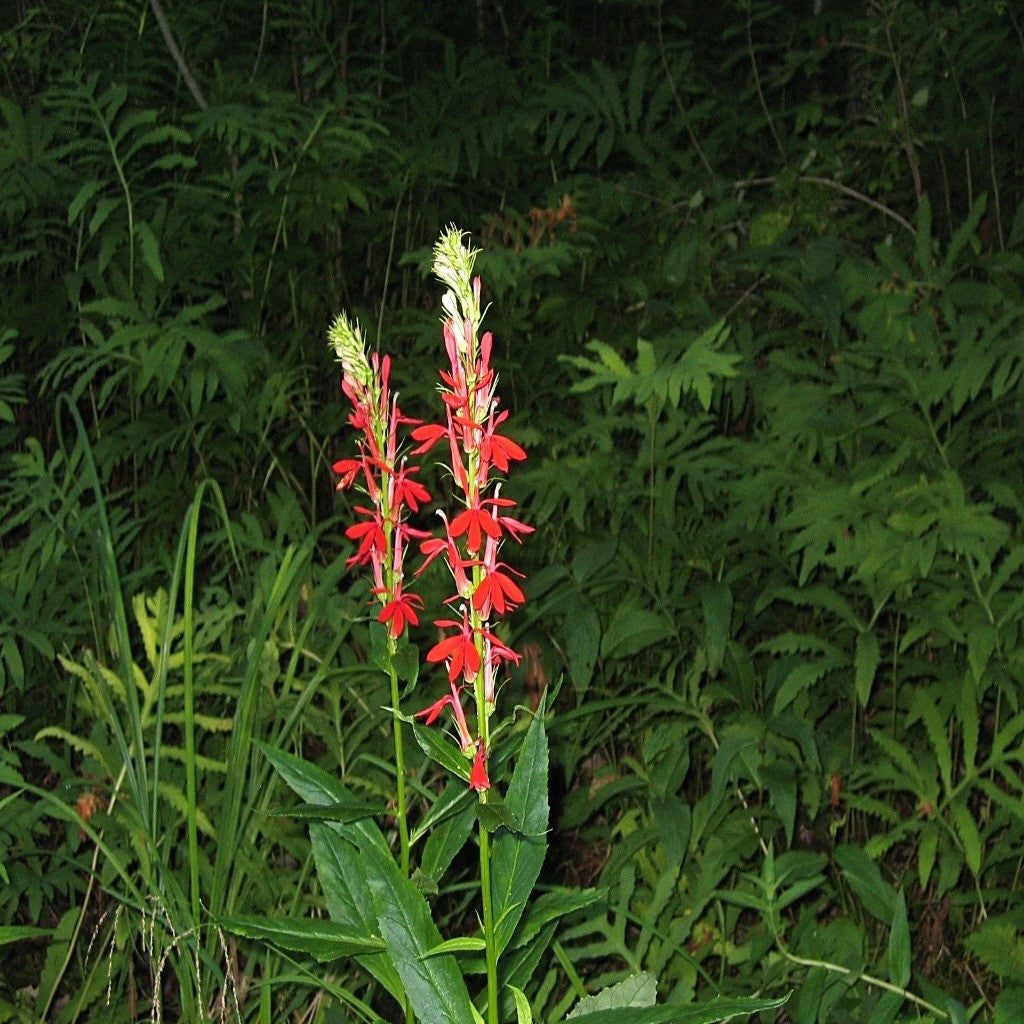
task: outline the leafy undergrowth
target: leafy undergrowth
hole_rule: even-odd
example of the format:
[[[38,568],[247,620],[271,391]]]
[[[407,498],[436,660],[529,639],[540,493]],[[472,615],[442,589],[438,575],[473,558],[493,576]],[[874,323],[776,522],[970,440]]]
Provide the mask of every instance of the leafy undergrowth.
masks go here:
[[[659,1000],[794,993],[762,1020],[827,1024],[1024,1019],[1024,814],[1022,382],[1024,371],[1021,24],[1012,4],[882,2],[869,8],[729,2],[690,24],[661,4],[578,5],[561,17],[536,4],[382,6],[276,0],[264,6],[79,3],[73,18],[21,4],[1,16],[0,253],[0,1021],[363,1020],[382,1006],[379,988],[349,959],[322,966],[227,935],[216,922],[227,915],[322,915],[304,822],[277,813],[288,802],[254,741],[294,751],[340,777],[368,804],[392,801],[387,679],[372,666],[367,583],[345,570],[351,509],[330,478],[346,419],[323,328],[344,305],[401,357],[403,409],[422,417],[434,398],[437,297],[427,277],[431,240],[450,221],[472,230],[512,435],[531,455],[508,489],[538,531],[514,566],[528,572],[527,606],[503,638],[524,657],[505,687],[511,701],[550,709],[552,830],[542,882],[595,888],[595,899],[562,919],[525,989],[536,1020],[560,1021],[581,996],[615,984],[656,985]],[[449,936],[474,927],[457,859],[432,900]],[[425,793],[440,785],[428,761],[412,757],[409,786]]]

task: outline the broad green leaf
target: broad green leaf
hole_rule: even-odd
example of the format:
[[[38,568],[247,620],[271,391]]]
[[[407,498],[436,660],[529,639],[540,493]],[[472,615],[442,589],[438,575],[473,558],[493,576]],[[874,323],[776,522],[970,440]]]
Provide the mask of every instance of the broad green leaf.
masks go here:
[[[308,804],[321,805],[351,805],[357,803],[344,785],[314,764],[293,755],[256,741],[254,745],[260,749],[289,787]],[[340,834],[346,836],[358,848],[362,849],[365,844],[371,844],[380,852],[390,854],[387,843],[377,825],[367,818],[344,824],[333,821],[332,828]]]
[[[419,1020],[433,1024],[463,1024],[472,1018],[473,1008],[461,971],[451,953],[424,957],[427,953],[440,945],[443,939],[432,919],[425,898],[412,881],[402,875],[390,852],[373,847],[363,852],[366,865],[367,880],[373,899],[381,932],[391,961],[401,980],[410,1003]]]
[[[72,226],[80,215],[85,207],[98,192],[103,188],[105,183],[100,180],[91,180],[84,183],[76,194],[68,208],[67,223]]]
[[[357,847],[340,833],[347,827],[336,823],[312,822],[309,829],[311,844],[319,881],[331,919],[354,934],[367,939],[379,936],[380,931],[376,910],[368,882],[366,864]],[[399,1002],[403,997],[402,983],[393,965],[385,953],[369,953],[358,958],[360,964]]]
[[[938,831],[935,823],[928,823],[922,830],[917,846],[918,878],[922,890],[926,890],[935,862],[937,853]]]
[[[598,614],[590,604],[582,601],[566,615],[565,630],[565,652],[568,663],[570,678],[578,697],[582,697],[586,692],[591,682],[600,651],[601,632]]]
[[[557,888],[543,893],[535,899],[531,900],[520,920],[518,928],[514,936],[512,946],[518,948],[530,943],[546,926],[563,916],[585,908],[606,897],[606,890],[595,888],[579,889]]]
[[[354,934],[334,921],[296,918],[265,918],[253,916],[233,916],[220,919],[220,924],[229,931],[251,938],[256,938],[291,951],[310,954],[322,963],[361,953],[376,952],[385,948],[381,939],[365,938]]]
[[[0,927],[0,946],[29,939],[46,937],[52,934],[52,929],[30,926],[4,925]]]
[[[639,972],[592,995],[586,996],[580,999],[565,1019],[572,1019],[603,1010],[654,1006],[657,994],[657,982],[655,977],[647,972]]]
[[[524,835],[502,829],[495,834],[492,846],[491,875],[497,948],[500,953],[510,941],[538,878],[547,850],[545,835],[548,825],[548,747],[541,710],[533,718],[518,754],[514,771],[504,800],[516,820],[521,821]]]
[[[458,788],[460,794],[467,798],[459,809],[443,818],[432,828],[424,845],[419,866],[420,871],[433,886],[438,883],[452,862],[465,845],[476,819],[476,809],[478,802],[472,792],[466,788],[461,779],[448,784]]]
[[[906,905],[903,893],[901,889],[896,896],[894,913],[890,930],[888,949],[888,958],[889,980],[895,985],[905,989],[911,978],[911,947]]]

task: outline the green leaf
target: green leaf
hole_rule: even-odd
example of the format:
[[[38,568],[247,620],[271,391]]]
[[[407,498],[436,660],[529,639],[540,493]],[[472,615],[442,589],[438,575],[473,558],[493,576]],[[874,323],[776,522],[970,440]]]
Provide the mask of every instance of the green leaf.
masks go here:
[[[164,271],[159,252],[159,245],[154,233],[148,223],[140,220],[135,227],[136,235],[138,239],[143,259],[150,271],[159,283],[164,281]]]
[[[565,1019],[581,1018],[585,1014],[603,1010],[654,1006],[657,993],[657,980],[651,973],[641,972],[605,988],[597,993],[581,998]]]
[[[476,808],[479,802],[461,780],[450,781],[444,795],[448,796],[449,790],[461,801],[461,806],[454,801],[451,805],[458,808],[440,819],[430,832],[424,846],[419,865],[419,871],[435,885],[439,882],[444,873],[465,845],[476,819]]]
[[[478,802],[476,810],[478,819],[487,831],[493,833],[502,828],[519,835],[526,835],[523,825],[516,817],[499,794],[492,790],[487,795],[486,802]]]
[[[302,804],[273,812],[278,817],[303,818],[349,823],[383,814],[385,809],[377,805],[353,801],[333,804]]]
[[[720,669],[730,635],[733,600],[731,589],[724,583],[716,582],[705,586],[700,594],[705,623],[709,675],[714,676]]]
[[[601,1010],[575,1018],[576,1024],[716,1024],[736,1016],[773,1011],[785,1004],[789,996],[775,999],[737,998],[717,997],[705,1003],[692,1005],[673,1004],[648,1007]]]
[[[856,642],[855,665],[855,692],[862,707],[866,707],[871,693],[880,659],[880,651],[877,637],[873,630],[869,629],[858,633]]]
[[[532,1024],[532,1011],[528,1000],[522,990],[513,985],[507,985],[508,990],[512,993],[515,1003],[517,1018],[517,1024]]]
[[[220,919],[220,924],[233,933],[261,940],[291,951],[310,954],[323,963],[359,953],[375,952],[383,949],[384,945],[380,939],[365,938],[351,933],[348,929],[332,921],[294,918],[265,918],[254,916],[233,916]]]
[[[473,1008],[461,971],[453,955],[449,953],[425,957],[427,953],[440,945],[443,940],[431,917],[425,898],[412,881],[403,876],[389,851],[371,848],[363,852],[367,873],[367,879],[376,910],[380,928],[390,959],[401,980],[410,1003],[419,1020],[439,1024],[463,1024],[472,1018]]]
[[[546,892],[530,902],[521,918],[512,943],[513,948],[519,948],[528,944],[549,924],[564,916],[586,908],[599,900],[606,898],[606,890],[595,888],[579,889],[557,888]]]
[[[261,750],[288,786],[309,805],[353,805],[357,802],[342,783],[315,765],[295,756],[254,740],[254,745]],[[331,822],[332,829],[345,837],[358,848],[362,849],[365,844],[370,844],[379,851],[390,855],[389,847],[380,830],[374,822],[365,817],[349,823]]]
[[[76,194],[68,208],[67,223],[73,225],[89,202],[104,186],[104,182],[99,180],[92,180],[84,183]]]
[[[892,1024],[904,1001],[900,994],[888,991],[881,994],[872,1011],[868,1024]]]
[[[961,842],[966,862],[969,869],[976,878],[980,875],[982,856],[982,845],[979,831],[971,810],[961,800],[955,800],[950,807],[950,812],[956,832]]]
[[[910,980],[911,972],[911,947],[906,905],[903,893],[901,889],[896,896],[894,913],[890,930],[888,954],[889,981],[901,988],[906,988]]]
[[[481,937],[456,937],[442,942],[421,955],[425,958],[449,953],[466,952],[480,952],[486,949],[486,941]]]
[[[582,697],[586,692],[592,679],[599,655],[601,635],[600,622],[596,610],[589,604],[582,601],[566,615],[565,634],[565,650],[571,680],[578,697]]]
[[[548,747],[542,713],[538,712],[529,726],[516,760],[516,765],[504,800],[517,821],[522,823],[523,834],[503,829],[496,833],[492,846],[491,876],[494,908],[496,942],[499,953],[508,945],[535,885],[545,858],[547,846],[545,835],[548,823]]]
[[[411,722],[414,736],[422,751],[434,761],[468,783],[470,775],[470,764],[457,745],[446,739],[435,731],[416,722]]]
[[[331,919],[351,932],[367,939],[379,936],[380,929],[367,877],[366,864],[357,847],[339,832],[347,827],[334,823],[313,822],[309,828],[311,844],[319,881]],[[403,999],[404,988],[395,968],[385,953],[369,953],[357,958],[365,970],[399,1001]]]
[[[52,929],[30,926],[4,925],[0,927],[0,946],[29,939],[45,937],[54,934]]]
[[[896,911],[896,903],[894,890],[882,877],[878,867],[861,848],[842,843],[836,850],[834,856],[849,884],[870,914],[888,927],[894,919]]]
[[[1024,1019],[1024,989],[1015,987],[1006,989],[997,997],[993,1013],[992,1024],[1020,1024]]]

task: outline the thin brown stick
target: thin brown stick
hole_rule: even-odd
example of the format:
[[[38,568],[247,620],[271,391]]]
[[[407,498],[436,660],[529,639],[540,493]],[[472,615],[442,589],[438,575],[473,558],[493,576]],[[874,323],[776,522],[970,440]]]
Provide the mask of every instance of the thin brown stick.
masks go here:
[[[796,179],[801,182],[815,184],[830,188],[867,205],[893,220],[909,232],[912,236],[916,236],[916,230],[912,224],[899,213],[867,195],[853,188],[835,180],[814,175],[801,175]],[[755,187],[773,185],[777,180],[775,176],[762,177],[735,181],[732,187],[737,188]]]
[[[208,105],[196,80],[184,59],[171,30],[159,0],[149,0],[150,6],[172,58],[187,87],[201,110],[206,112]]]
[[[776,130],[773,119],[767,105],[762,86],[760,74],[757,65],[753,47],[751,28],[751,18],[750,9],[748,8],[746,24],[746,34],[748,53],[753,73],[757,93],[762,110],[765,116],[771,133],[783,163],[786,163],[786,155],[779,136]]]
[[[890,56],[896,77],[900,107],[900,123],[903,135],[903,143],[912,177],[916,199],[920,202],[923,191],[920,171],[910,125],[909,107],[898,56],[895,51],[891,31],[891,26],[887,21],[886,26],[886,35]]]
[[[662,0],[659,0],[657,10],[657,32],[659,53],[669,87],[681,117],[683,125],[692,147],[697,154],[707,173],[712,180],[716,180],[717,176],[711,165],[689,123],[689,118],[667,60],[662,31]]]

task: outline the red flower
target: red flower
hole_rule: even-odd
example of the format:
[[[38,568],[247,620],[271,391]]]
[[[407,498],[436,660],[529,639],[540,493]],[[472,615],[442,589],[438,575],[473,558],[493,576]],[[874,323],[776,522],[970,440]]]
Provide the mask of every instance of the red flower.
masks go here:
[[[482,535],[486,535],[492,538],[498,538],[501,534],[501,528],[493,513],[482,508],[479,501],[456,516],[450,525],[449,534],[453,539],[467,533],[467,549],[474,554],[479,551],[482,543]]]
[[[427,708],[415,713],[413,717],[421,717],[425,719],[425,725],[429,726],[436,720],[447,706],[451,707],[462,750],[466,753],[473,745],[474,741],[470,733],[464,711],[461,703],[460,692],[461,688],[452,683],[450,692]]]
[[[341,479],[337,485],[337,490],[346,489],[353,483],[355,478],[363,467],[363,461],[360,459],[342,459],[335,463],[332,468],[334,472],[341,475]]]
[[[494,428],[506,419],[508,415],[507,410],[490,421],[479,446],[482,458],[486,464],[493,465],[500,471],[504,473],[508,471],[510,460],[515,461],[525,460],[527,456],[525,451],[517,444],[505,436],[494,433]]]
[[[469,780],[469,786],[478,792],[489,789],[491,785],[486,768],[486,752],[482,741],[477,744],[476,753]]]
[[[413,430],[411,436],[421,443],[419,447],[413,450],[412,454],[417,455],[422,454],[430,450],[442,437],[446,436],[448,432],[447,428],[438,424],[425,424]]]
[[[500,615],[504,615],[506,611],[524,602],[525,598],[521,588],[508,576],[498,570],[502,568],[509,569],[502,563],[498,563],[492,568],[488,569],[473,595],[472,602],[474,607],[485,619],[489,616],[492,608]]]
[[[436,620],[435,625],[442,628],[459,627],[459,632],[440,641],[426,655],[427,661],[433,663],[448,661],[448,677],[453,682],[461,672],[467,681],[473,680],[480,668],[481,659],[475,643],[474,631],[468,622],[468,617],[464,615],[462,622],[451,620]]]
[[[354,541],[359,541],[359,547],[356,553],[346,561],[349,566],[368,563],[375,554],[379,557],[385,554],[387,546],[385,537],[378,512],[371,510],[357,507],[356,512],[371,518],[350,526],[346,531],[346,537]]]
[[[419,483],[411,478],[411,474],[418,472],[418,466],[407,470],[404,461],[394,481],[394,500],[396,505],[405,505],[414,512],[418,511],[421,503],[425,503],[431,500],[429,492]]]
[[[398,639],[408,625],[418,625],[419,621],[415,608],[423,608],[423,601],[418,595],[401,593],[400,589],[396,589],[393,599],[385,604],[379,614],[378,618],[381,623],[389,625],[389,632],[392,639]]]
[[[424,724],[428,726],[434,723],[441,714],[446,706],[454,703],[453,697],[450,692],[426,708],[414,714],[414,717],[421,717],[425,719]]]

